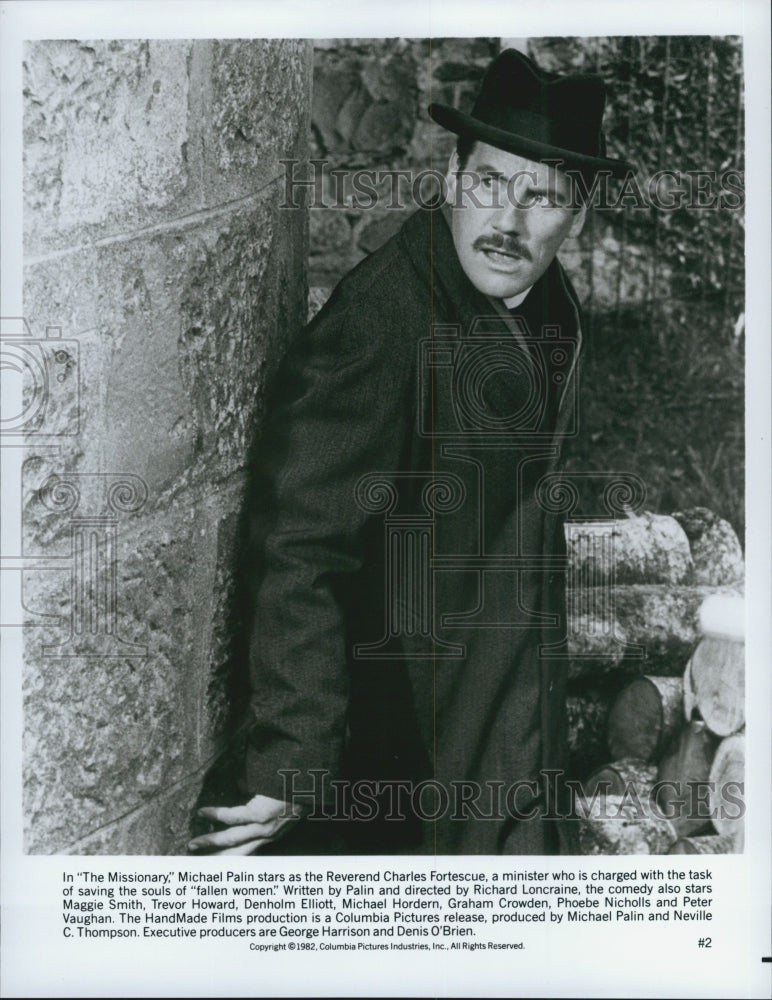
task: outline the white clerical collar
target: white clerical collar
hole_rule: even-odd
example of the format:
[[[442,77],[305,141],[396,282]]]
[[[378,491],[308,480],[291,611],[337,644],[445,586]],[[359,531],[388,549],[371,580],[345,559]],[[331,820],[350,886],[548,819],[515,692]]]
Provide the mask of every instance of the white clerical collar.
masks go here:
[[[514,297],[502,299],[504,303],[510,311],[511,309],[515,308],[521,304],[527,296],[533,286],[530,286]]]

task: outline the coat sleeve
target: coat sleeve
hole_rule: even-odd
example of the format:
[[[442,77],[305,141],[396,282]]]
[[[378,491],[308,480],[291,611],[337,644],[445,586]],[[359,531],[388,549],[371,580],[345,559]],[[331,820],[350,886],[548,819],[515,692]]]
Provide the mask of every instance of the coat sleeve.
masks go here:
[[[342,753],[349,694],[345,620],[337,596],[346,575],[357,573],[362,564],[361,536],[366,516],[355,500],[355,486],[363,474],[375,471],[391,472],[398,467],[410,421],[412,352],[397,343],[405,328],[399,317],[374,309],[331,303],[301,334],[286,357],[273,394],[274,404],[258,447],[259,509],[254,510],[252,539],[259,578],[253,603],[250,648],[251,705],[255,723],[247,754],[247,780],[251,796],[258,793],[287,799],[286,772],[292,772],[293,801],[322,802],[320,770],[336,778]],[[300,799],[297,791],[314,792]]]

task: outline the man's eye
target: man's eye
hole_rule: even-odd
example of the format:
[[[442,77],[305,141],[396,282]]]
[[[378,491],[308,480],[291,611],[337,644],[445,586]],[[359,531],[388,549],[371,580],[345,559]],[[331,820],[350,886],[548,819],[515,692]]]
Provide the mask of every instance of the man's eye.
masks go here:
[[[483,176],[481,182],[483,187],[487,189],[491,188],[493,184],[494,178],[490,176]]]

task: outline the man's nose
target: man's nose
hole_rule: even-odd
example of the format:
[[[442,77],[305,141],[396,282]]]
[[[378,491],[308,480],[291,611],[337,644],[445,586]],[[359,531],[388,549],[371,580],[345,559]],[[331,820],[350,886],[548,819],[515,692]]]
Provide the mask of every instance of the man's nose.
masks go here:
[[[508,182],[502,193],[502,203],[494,221],[495,228],[502,232],[521,233],[525,232],[527,228],[527,205],[528,193],[531,183],[530,176],[513,176]]]
[[[525,232],[527,227],[527,220],[525,207],[518,200],[518,193],[510,191],[504,194],[502,206],[493,219],[493,227],[500,232],[521,234]]]

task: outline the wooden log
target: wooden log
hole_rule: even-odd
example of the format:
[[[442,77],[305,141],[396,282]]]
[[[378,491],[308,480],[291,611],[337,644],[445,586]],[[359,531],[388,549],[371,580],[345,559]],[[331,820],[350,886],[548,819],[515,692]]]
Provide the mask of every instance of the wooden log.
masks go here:
[[[577,828],[580,851],[584,855],[616,855],[665,854],[677,839],[677,835],[671,823],[654,813],[647,801],[632,802],[630,796],[598,796],[591,802],[580,798],[577,802]]]
[[[714,585],[741,581],[744,574],[744,564],[742,551],[739,540],[731,525],[703,506],[673,513],[673,516],[683,528],[689,541],[694,567],[694,577],[696,582]]]
[[[657,767],[640,760],[628,758],[615,761],[595,770],[583,784],[583,791],[586,797],[591,799],[596,793],[609,796],[624,796],[629,789],[641,799],[648,799],[656,779]]]
[[[709,777],[711,787],[709,797],[710,806],[713,813],[713,825],[719,834],[731,834],[741,843],[744,831],[744,805],[743,801],[745,769],[745,733],[737,733],[722,740],[716,751]]]
[[[662,760],[657,771],[657,788],[655,800],[659,808],[670,820],[679,836],[687,836],[704,830],[710,824],[711,814],[707,793],[710,771],[718,740],[707,728],[703,720],[692,720],[683,727],[675,744]]]
[[[643,674],[680,677],[702,634],[699,627],[699,610],[716,588],[674,585],[615,585],[613,592],[613,602],[610,608],[608,587],[573,589],[568,582],[568,625],[569,679],[587,679],[594,676],[604,684],[607,678],[627,678],[631,680]],[[639,656],[641,649],[645,650],[645,659]]]
[[[673,844],[668,852],[670,854],[690,855],[701,854],[729,854],[738,853],[735,837],[730,834],[710,835],[687,837],[681,837]]]
[[[696,703],[691,672],[691,658],[686,667],[683,677],[682,687],[683,693],[683,709],[684,717],[688,723],[695,717]]]
[[[608,595],[603,593],[599,599],[597,591],[590,589],[576,589],[567,591],[569,624],[568,646],[570,658],[568,676],[573,681],[584,677],[614,675],[620,668],[627,644],[623,630],[610,613],[603,617],[599,613],[593,614],[593,604],[604,598],[608,601]]]
[[[682,584],[693,576],[693,564],[688,538],[679,523],[669,516],[644,512],[640,515],[609,521],[568,521],[565,526],[566,545],[570,577],[579,584],[597,586],[603,583]]]
[[[645,676],[632,682],[619,694],[609,714],[608,731],[608,746],[613,759],[635,758],[645,762],[658,758],[675,736],[682,721],[683,703],[683,680],[678,677]]]
[[[706,635],[700,642],[691,659],[690,674],[696,709],[710,730],[718,736],[729,736],[744,725],[745,681],[745,647],[743,642],[726,636]]]

